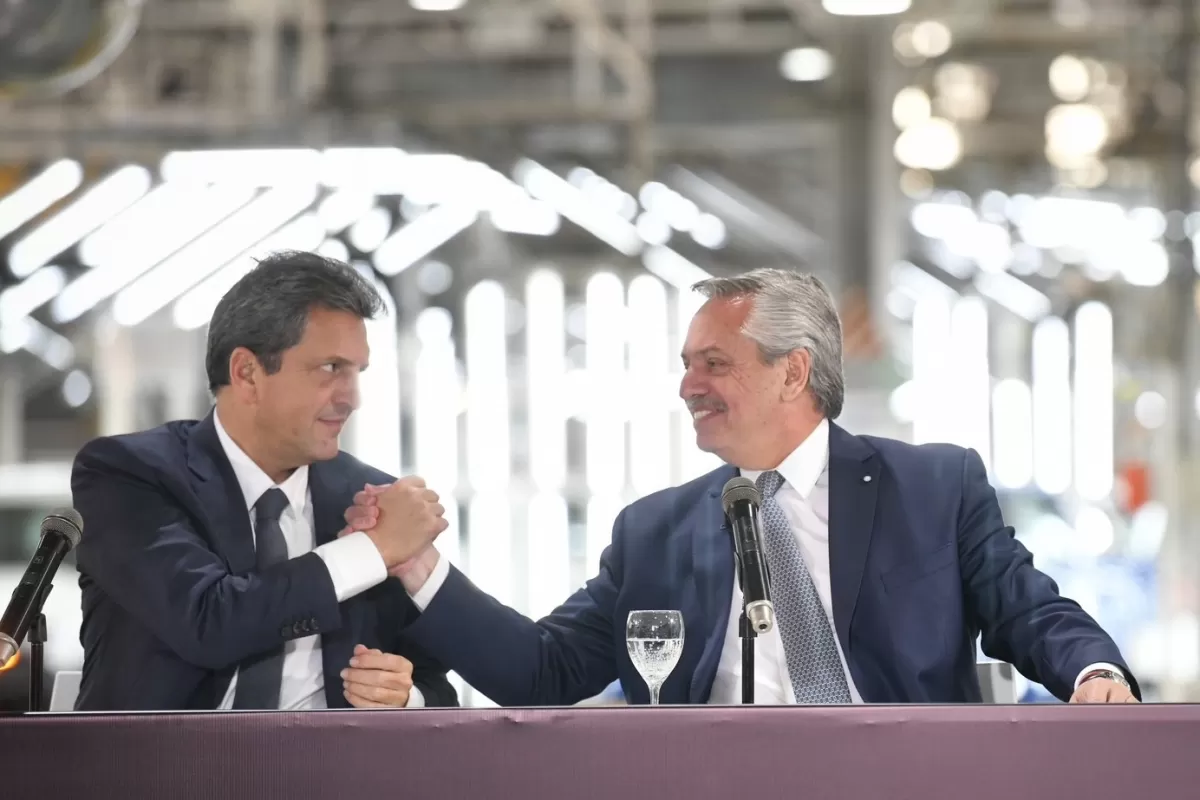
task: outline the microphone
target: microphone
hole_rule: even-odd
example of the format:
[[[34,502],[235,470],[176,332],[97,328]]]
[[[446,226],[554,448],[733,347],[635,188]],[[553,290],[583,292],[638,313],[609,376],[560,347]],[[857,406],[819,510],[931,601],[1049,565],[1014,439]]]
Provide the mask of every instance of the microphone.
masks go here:
[[[737,555],[740,579],[746,616],[755,632],[760,634],[769,632],[774,624],[774,610],[770,595],[769,571],[763,547],[758,514],[762,498],[754,482],[744,477],[734,477],[725,484],[722,493],[722,505],[731,530]]]
[[[41,605],[49,591],[54,576],[63,558],[81,541],[83,522],[81,515],[74,508],[60,508],[52,511],[42,522],[40,543],[21,580],[16,587],[0,622],[0,666],[6,664],[18,651],[34,619],[41,611]]]

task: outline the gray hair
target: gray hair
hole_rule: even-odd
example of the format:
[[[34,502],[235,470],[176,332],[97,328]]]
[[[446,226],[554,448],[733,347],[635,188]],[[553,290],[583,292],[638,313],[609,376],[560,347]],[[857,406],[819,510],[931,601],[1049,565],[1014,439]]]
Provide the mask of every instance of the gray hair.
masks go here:
[[[813,275],[784,269],[760,268],[737,276],[713,278],[698,282],[692,288],[709,299],[743,297],[752,298],[753,306],[742,331],[756,342],[761,356],[767,364],[796,350],[807,350],[811,359],[809,383],[818,408],[827,419],[835,419],[841,414],[845,392],[842,355],[842,327],[832,296],[822,282]]]

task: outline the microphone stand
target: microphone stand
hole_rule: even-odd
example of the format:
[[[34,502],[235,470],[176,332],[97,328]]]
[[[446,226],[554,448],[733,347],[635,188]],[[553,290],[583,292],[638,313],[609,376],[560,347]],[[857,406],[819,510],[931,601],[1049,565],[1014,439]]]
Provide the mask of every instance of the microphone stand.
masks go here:
[[[744,574],[740,558],[735,554],[739,586],[742,591],[742,609],[739,621],[739,635],[742,641],[742,705],[752,705],[754,701],[755,667],[755,641],[757,634],[749,622],[746,610],[745,587]]]
[[[757,634],[749,623],[745,608],[745,602],[743,598],[743,606],[739,623],[739,633],[742,640],[742,705],[754,705],[755,665],[755,639]]]
[[[29,629],[30,657],[29,691],[28,704],[30,713],[43,711],[44,686],[44,646],[48,638],[47,621],[42,609],[53,584],[47,584],[36,604],[37,613]]]

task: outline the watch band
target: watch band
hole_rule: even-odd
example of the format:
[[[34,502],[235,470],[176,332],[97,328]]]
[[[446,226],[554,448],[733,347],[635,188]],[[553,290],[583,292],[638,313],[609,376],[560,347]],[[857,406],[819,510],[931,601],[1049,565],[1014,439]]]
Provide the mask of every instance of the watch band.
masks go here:
[[[1107,669],[1099,669],[1091,671],[1082,677],[1080,684],[1081,686],[1088,681],[1096,679],[1103,679],[1112,681],[1117,683],[1132,691],[1132,688],[1127,678],[1119,672]]]

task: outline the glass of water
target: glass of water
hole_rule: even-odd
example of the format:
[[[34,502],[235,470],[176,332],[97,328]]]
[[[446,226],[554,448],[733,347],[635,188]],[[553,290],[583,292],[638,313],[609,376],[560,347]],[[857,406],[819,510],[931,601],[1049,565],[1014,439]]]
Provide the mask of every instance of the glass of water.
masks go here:
[[[651,705],[658,705],[660,689],[679,661],[684,646],[684,625],[681,611],[673,610],[639,610],[629,612],[627,623],[627,649],[633,664],[645,681],[650,691]]]

